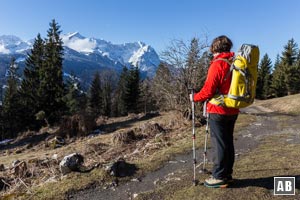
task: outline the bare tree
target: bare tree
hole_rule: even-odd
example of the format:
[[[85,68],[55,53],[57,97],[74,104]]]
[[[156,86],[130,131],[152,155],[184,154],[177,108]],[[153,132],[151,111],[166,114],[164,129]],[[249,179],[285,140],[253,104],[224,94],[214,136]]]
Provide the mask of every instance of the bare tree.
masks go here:
[[[154,89],[160,101],[158,102],[160,103],[159,107],[164,109],[174,109],[178,110],[183,113],[190,113],[190,104],[189,97],[190,89],[199,90],[203,85],[206,75],[210,59],[210,55],[207,51],[208,44],[206,36],[205,39],[200,43],[198,38],[192,38],[189,45],[182,40],[172,40],[167,48],[161,53],[161,57],[164,62],[164,68],[158,69],[156,76],[154,79]]]

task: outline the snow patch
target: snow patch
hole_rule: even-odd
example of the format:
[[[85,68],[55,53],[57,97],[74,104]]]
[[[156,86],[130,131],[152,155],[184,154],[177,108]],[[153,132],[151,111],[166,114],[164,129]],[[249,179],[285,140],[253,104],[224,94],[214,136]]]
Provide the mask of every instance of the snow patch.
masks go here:
[[[90,40],[89,38],[79,39],[76,38],[76,39],[67,40],[63,41],[64,45],[76,51],[80,52],[89,53],[93,52],[97,44],[95,40]]]
[[[22,62],[26,60],[26,58],[22,57],[18,58],[17,58],[15,62],[17,63]]]
[[[86,38],[82,36],[77,32],[73,33],[71,33],[64,35],[62,35],[62,40],[65,46],[66,46],[78,52],[87,53],[92,53],[97,45],[97,44],[96,40],[88,38]]]
[[[141,60],[143,55],[148,51],[149,47],[149,45],[145,45],[147,46],[143,46],[142,48],[138,49],[138,51],[134,52],[134,53],[130,58],[128,62],[134,64],[132,65],[137,66],[138,64]]]
[[[10,50],[6,49],[4,45],[2,44],[0,44],[0,53],[7,54],[11,53],[10,52]]]

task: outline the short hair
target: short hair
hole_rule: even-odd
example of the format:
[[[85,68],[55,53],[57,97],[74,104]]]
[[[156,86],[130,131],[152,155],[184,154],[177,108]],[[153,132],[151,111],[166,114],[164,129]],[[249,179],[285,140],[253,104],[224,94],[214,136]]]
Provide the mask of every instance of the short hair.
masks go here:
[[[216,38],[212,41],[212,43],[210,47],[210,51],[213,53],[219,53],[226,52],[230,52],[231,49],[233,45],[232,41],[227,37],[227,36],[224,35],[220,36]]]

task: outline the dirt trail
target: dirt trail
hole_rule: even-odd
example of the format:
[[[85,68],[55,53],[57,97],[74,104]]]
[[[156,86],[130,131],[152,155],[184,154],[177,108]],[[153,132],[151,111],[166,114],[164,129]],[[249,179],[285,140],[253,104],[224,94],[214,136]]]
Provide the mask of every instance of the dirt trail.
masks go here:
[[[167,182],[171,175],[175,179],[177,174],[179,179],[183,171],[191,171],[191,181],[192,179],[192,170],[193,166],[192,161],[192,151],[188,153],[176,156],[157,171],[146,174],[144,177],[140,177],[140,181],[130,181],[119,185],[119,186],[108,189],[98,188],[92,188],[68,195],[67,199],[73,199],[80,200],[84,199],[95,200],[124,200],[132,199],[139,193],[154,190],[159,186],[155,183],[162,182]],[[289,131],[300,131],[300,125],[296,128],[294,124],[300,124],[300,119],[295,116],[277,113],[275,113],[268,109],[260,106],[253,106],[247,109],[241,111],[256,116],[256,121],[237,133],[238,136],[235,140],[236,155],[237,159],[258,146],[261,140],[267,135],[277,133],[281,133]],[[201,146],[197,153],[198,164],[203,161],[202,153],[203,151]],[[289,123],[282,126],[283,125],[278,124],[280,117],[285,117],[289,119],[284,121]],[[293,142],[300,141],[300,137],[298,140],[293,140]],[[289,124],[294,126],[291,130]],[[210,161],[210,155],[208,157]]]

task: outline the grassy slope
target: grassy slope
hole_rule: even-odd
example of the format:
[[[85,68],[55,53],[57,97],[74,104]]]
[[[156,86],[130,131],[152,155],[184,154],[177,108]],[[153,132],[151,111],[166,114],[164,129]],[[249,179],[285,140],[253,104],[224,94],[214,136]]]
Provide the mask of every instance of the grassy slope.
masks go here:
[[[161,188],[161,190],[138,196],[143,199],[150,199],[154,196],[172,199],[223,199],[223,197],[227,199],[234,199],[240,195],[245,194],[251,199],[260,199],[263,197],[270,198],[270,191],[266,188],[255,185],[255,179],[262,179],[268,181],[275,175],[300,175],[299,170],[292,168],[286,168],[286,166],[299,166],[294,158],[299,156],[299,152],[294,149],[300,149],[298,144],[288,145],[279,142],[279,136],[278,135],[268,139],[257,149],[237,161],[236,166],[235,176],[239,178],[241,183],[246,186],[242,188],[234,188],[227,190],[208,190],[202,186],[196,187],[191,187],[189,173],[184,174],[180,183],[171,183]],[[32,195],[26,195],[25,199],[29,197],[32,199],[63,199],[65,193],[71,190],[75,190],[84,188],[91,184],[103,184],[103,182],[109,182],[111,178],[101,168],[86,174],[72,173],[68,175],[60,181],[53,183],[49,183],[38,186],[31,189]],[[145,173],[159,168],[159,166],[173,155],[177,153],[187,152],[191,150],[191,132],[190,125],[180,130],[170,133],[169,144],[152,152],[148,155],[131,161],[136,163],[140,169],[139,173]],[[280,105],[282,102],[295,102],[296,105],[300,104],[296,101],[300,96],[295,95],[290,97],[265,101],[260,101],[256,103],[257,105],[266,106],[274,110],[280,108],[280,112],[292,112],[296,113],[297,109],[288,107],[285,111]],[[246,118],[253,122],[255,117],[241,114],[236,127],[238,131],[242,127],[248,125]],[[66,151],[71,151],[77,147],[84,148],[83,143],[87,143],[87,140],[76,142],[75,146],[66,147]],[[202,147],[203,141],[198,136],[197,143]],[[247,185],[247,179],[251,179],[253,185]],[[269,159],[274,157],[274,153],[281,159]],[[206,176],[202,175],[199,179],[203,180]],[[200,132],[204,133],[204,129],[201,128]],[[293,150],[291,154],[289,150]],[[268,166],[273,168],[266,168]]]
[[[104,184],[98,180],[103,180],[103,182],[108,182],[112,179],[101,169],[97,169],[91,173],[87,174],[82,174],[74,173],[70,174],[60,182],[51,183],[38,187],[32,191],[34,195],[29,198],[36,199],[63,199],[65,193],[71,190],[76,190],[84,188],[89,185],[94,183],[99,184]],[[185,152],[190,151],[192,147],[191,136],[191,128],[187,127],[184,131],[173,132],[169,142],[171,145],[167,147],[161,148],[142,158],[132,161],[137,165],[140,170],[138,173],[146,173],[158,169],[165,161],[169,160],[172,156],[176,154]],[[245,122],[245,118],[249,118],[249,116],[241,115],[238,121],[238,127],[246,126]],[[203,138],[197,137],[197,145],[203,147]],[[195,131],[200,132],[203,137],[204,133],[204,127],[200,128]],[[28,198],[27,194],[24,199]]]
[[[209,189],[200,184],[196,187],[191,184],[191,175],[183,175],[180,182],[171,182],[162,186],[155,191],[150,192],[138,195],[138,199],[168,199],[172,200],[191,199],[225,199],[223,200],[248,199],[299,199],[300,181],[300,162],[299,164],[300,150],[299,133],[293,130],[299,130],[300,125],[288,123],[291,118],[288,115],[284,116],[274,114],[273,118],[277,121],[277,125],[283,129],[287,130],[286,132],[267,136],[262,140],[260,146],[236,160],[235,166],[234,177],[237,179],[231,187],[226,189]],[[300,94],[286,97],[263,101],[257,101],[254,106],[262,106],[272,110],[276,113],[283,113],[296,115],[298,118],[300,111]],[[273,196],[273,178],[276,176],[296,176],[296,196]],[[199,178],[202,182],[208,175],[199,174]],[[298,138],[297,142],[289,142],[288,138]],[[191,174],[191,172],[186,172],[186,174]],[[241,126],[237,123],[237,127]]]
[[[281,112],[285,113],[298,114],[300,113],[300,94],[295,94],[297,95],[292,95],[279,98],[276,98],[268,100],[261,101],[256,101],[255,105],[259,105],[270,109],[276,112]]]
[[[187,175],[183,176],[181,181],[179,182],[168,183],[155,191],[139,195],[139,199],[159,199],[157,198],[174,200],[189,199],[240,199],[281,199],[282,197],[275,198],[273,194],[273,176],[300,176],[300,164],[297,158],[300,156],[300,144],[288,144],[280,138],[284,135],[277,135],[275,136],[269,136],[258,148],[244,156],[236,162],[234,176],[237,179],[231,188],[223,189],[210,189],[203,186],[204,185],[193,186],[191,180],[192,177]],[[208,176],[206,175],[200,175],[199,178],[202,181]],[[285,199],[295,199],[295,196],[285,197]],[[299,196],[299,191],[295,192]],[[190,172],[186,172],[186,174],[190,174]],[[299,189],[299,185],[296,187]]]

